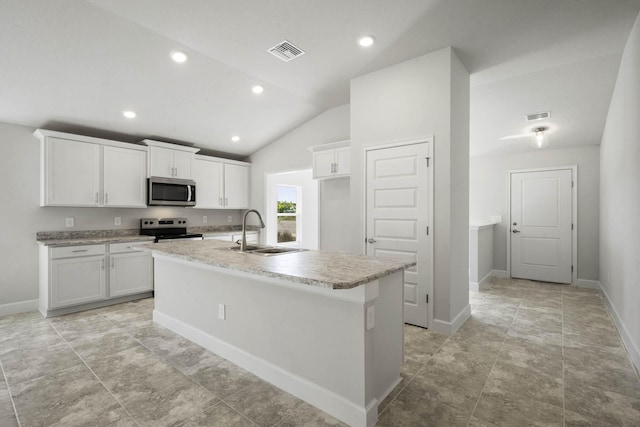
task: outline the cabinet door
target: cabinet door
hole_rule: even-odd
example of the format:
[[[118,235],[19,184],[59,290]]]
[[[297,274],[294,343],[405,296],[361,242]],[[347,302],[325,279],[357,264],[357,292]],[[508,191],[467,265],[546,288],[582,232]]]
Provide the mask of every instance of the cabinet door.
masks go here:
[[[250,168],[246,166],[231,164],[224,164],[224,189],[225,207],[232,209],[241,209],[248,208],[249,204],[249,192]]]
[[[195,208],[212,208],[217,209],[223,207],[222,183],[223,177],[223,164],[218,162],[203,160],[195,158],[193,162],[193,178],[196,182],[196,204]]]
[[[146,152],[124,148],[104,146],[104,191],[103,202],[105,206],[124,207],[146,207]]]
[[[160,147],[149,147],[149,176],[160,177],[166,177],[170,178],[175,177],[173,159],[174,150]]]
[[[45,166],[46,170],[44,196],[40,203],[45,206],[99,206],[100,178],[100,145],[64,139],[50,137],[46,139],[46,151]]]
[[[130,253],[110,254],[110,297],[116,297],[149,291],[153,290],[152,269],[152,259],[150,253],[138,252]]]
[[[335,149],[335,161],[336,165],[334,171],[334,175],[350,175],[350,159],[351,147],[342,147]]]
[[[174,153],[173,162],[175,174],[174,177],[184,179],[192,179],[192,163],[194,158],[194,154],[190,152],[175,150]]]
[[[319,178],[328,177],[333,175],[333,170],[332,166],[334,162],[334,150],[330,148],[330,150],[314,152],[313,155],[313,178]]]
[[[105,283],[104,256],[94,256],[90,257],[58,259],[51,261],[51,279],[50,308],[57,308],[103,300],[106,296]]]

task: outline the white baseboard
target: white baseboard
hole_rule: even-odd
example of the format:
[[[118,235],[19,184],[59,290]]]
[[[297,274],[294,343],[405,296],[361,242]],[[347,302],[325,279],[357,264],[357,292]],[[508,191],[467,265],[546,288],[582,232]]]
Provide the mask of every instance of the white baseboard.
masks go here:
[[[4,304],[0,305],[0,317],[3,316],[38,310],[38,306],[39,300],[35,299],[33,300],[29,300],[12,303]]]
[[[154,310],[153,315],[153,321],[177,333],[249,371],[268,382],[317,407],[351,426],[364,427],[373,427],[378,417],[378,400],[374,399],[365,407],[360,406],[335,393],[240,349],[172,317]]]
[[[635,366],[636,370],[640,372],[640,347],[635,343],[621,319],[617,311],[613,305],[604,287],[600,288],[604,295],[604,299],[609,312],[615,323],[624,344],[631,358],[632,362]]]
[[[469,285],[470,290],[474,291],[478,291],[482,289],[490,280],[493,276],[493,270],[486,274],[479,282],[470,282]]]
[[[449,322],[437,319],[433,319],[432,327],[432,331],[444,334],[450,336],[454,334],[471,315],[471,309],[469,304],[464,309],[459,312],[451,322]]]
[[[494,269],[491,274],[492,274],[493,277],[501,278],[505,278],[507,277],[507,273],[506,270],[498,270]]]
[[[581,279],[577,279],[576,286],[580,288],[584,288],[597,290],[601,292],[602,294],[602,287],[600,282],[596,280]]]

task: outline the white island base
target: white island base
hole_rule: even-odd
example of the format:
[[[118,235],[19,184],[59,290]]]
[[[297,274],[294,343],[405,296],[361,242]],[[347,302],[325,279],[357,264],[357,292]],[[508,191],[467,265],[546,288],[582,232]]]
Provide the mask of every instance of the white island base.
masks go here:
[[[378,405],[400,381],[400,371],[403,360],[403,270],[350,289],[330,289],[203,264],[154,253],[155,263],[155,300],[154,321],[202,346],[352,426],[369,427],[374,425],[378,416]]]

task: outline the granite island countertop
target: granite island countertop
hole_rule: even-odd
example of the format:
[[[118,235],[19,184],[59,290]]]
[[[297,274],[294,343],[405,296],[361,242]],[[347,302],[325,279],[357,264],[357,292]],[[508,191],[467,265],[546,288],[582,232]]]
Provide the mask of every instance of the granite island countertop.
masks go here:
[[[412,266],[416,264],[395,259],[315,250],[287,253],[274,256],[265,256],[228,250],[229,242],[213,240],[196,241],[181,241],[134,245],[134,248],[173,258],[274,278],[283,279],[291,282],[332,289],[350,289]]]

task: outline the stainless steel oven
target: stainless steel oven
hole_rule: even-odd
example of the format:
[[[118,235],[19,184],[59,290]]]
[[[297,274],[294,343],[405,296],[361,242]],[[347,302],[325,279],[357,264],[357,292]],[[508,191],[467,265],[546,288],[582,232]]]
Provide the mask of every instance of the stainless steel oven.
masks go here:
[[[162,177],[150,177],[148,180],[148,206],[195,206],[196,202],[196,185],[195,181],[186,179],[166,178]]]

